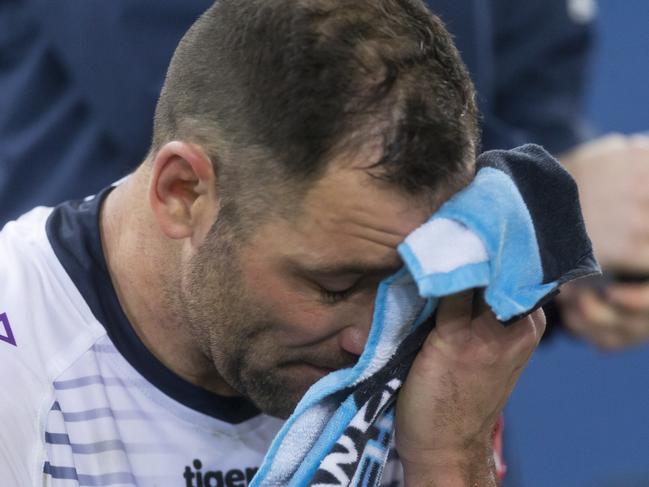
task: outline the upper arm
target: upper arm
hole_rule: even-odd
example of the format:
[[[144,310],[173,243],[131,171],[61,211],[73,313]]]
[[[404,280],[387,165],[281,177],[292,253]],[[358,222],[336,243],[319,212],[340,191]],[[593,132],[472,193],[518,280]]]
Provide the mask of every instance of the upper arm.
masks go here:
[[[15,360],[4,342],[0,342],[0,363],[3,371],[0,377],[0,387],[3,391],[0,395],[0,460],[0,477],[3,485],[30,486],[35,485],[42,471],[42,463],[43,445],[40,440],[39,411],[42,405],[42,389],[28,369],[21,360]]]
[[[555,154],[562,152],[581,142],[588,134],[583,107],[584,90],[587,79],[589,55],[592,47],[593,33],[593,21],[570,8],[578,3],[571,0],[528,0],[524,2],[513,0],[491,0],[494,37],[494,88],[486,122],[493,117],[493,124],[510,129],[511,145],[530,142],[539,143]]]

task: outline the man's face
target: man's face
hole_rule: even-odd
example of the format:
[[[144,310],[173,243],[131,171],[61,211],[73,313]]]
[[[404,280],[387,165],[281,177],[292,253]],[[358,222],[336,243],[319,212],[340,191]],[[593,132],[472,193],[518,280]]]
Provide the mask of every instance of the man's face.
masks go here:
[[[278,217],[269,218],[242,244],[220,231],[208,238],[193,258],[182,283],[182,298],[188,320],[205,353],[210,357],[218,373],[229,385],[248,398],[266,413],[286,418],[310,386],[329,371],[353,365],[362,351],[372,319],[375,294],[380,281],[400,268],[402,264],[396,250],[397,245],[413,230],[427,220],[434,208],[384,186],[359,167],[334,166],[307,192],[301,209],[291,221]]]

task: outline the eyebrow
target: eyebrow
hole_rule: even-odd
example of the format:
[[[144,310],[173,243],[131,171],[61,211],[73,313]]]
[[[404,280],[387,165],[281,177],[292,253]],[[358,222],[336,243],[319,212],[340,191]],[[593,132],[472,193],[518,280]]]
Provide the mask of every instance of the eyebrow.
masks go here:
[[[311,264],[288,259],[290,265],[301,272],[313,275],[325,277],[343,275],[387,275],[395,273],[403,266],[402,262],[396,264],[375,263],[356,261],[321,264]]]

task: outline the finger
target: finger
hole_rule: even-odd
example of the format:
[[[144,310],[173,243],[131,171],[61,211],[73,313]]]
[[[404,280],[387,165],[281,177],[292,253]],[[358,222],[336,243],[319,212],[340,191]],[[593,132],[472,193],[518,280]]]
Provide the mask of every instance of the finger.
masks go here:
[[[649,163],[649,136],[644,133],[637,133],[631,134],[628,138],[629,142],[633,147],[647,151],[647,160]]]
[[[643,313],[649,314],[649,284],[612,284],[606,288],[606,296],[611,303],[622,308],[627,311]]]
[[[543,308],[539,308],[533,312],[530,316],[533,320],[535,329],[535,333],[537,337],[537,346],[541,340],[545,333],[546,328],[547,324],[547,320]]]
[[[558,293],[555,298],[559,303],[563,304],[567,304],[573,301],[576,293],[575,286],[571,284],[566,284],[561,286]]]
[[[524,358],[526,362],[538,345],[545,331],[546,321],[544,313],[542,309],[538,309],[531,314],[520,320],[510,325],[506,329],[506,346],[512,355]]]
[[[603,328],[607,328],[612,326],[619,321],[620,316],[616,309],[589,290],[585,290],[579,295],[577,308],[579,313],[582,317],[582,321],[594,327]]]
[[[474,291],[472,309],[472,318],[476,318],[486,313],[491,312],[491,309],[487,303],[484,297],[484,293],[476,291]]]
[[[471,324],[474,290],[469,290],[446,297],[441,300],[437,311],[436,322],[436,330],[441,335],[454,333],[464,329],[468,330]]]
[[[623,341],[622,346],[626,347],[644,344],[649,338],[649,317],[644,316],[640,317],[628,318],[627,325],[625,328],[626,334]]]
[[[625,347],[626,340],[617,333],[613,331],[608,331],[595,334],[590,337],[585,337],[587,341],[593,344],[602,352],[611,352],[620,350]]]
[[[603,351],[615,351],[644,343],[647,338],[646,328],[647,324],[630,321],[626,321],[608,329],[602,329],[590,330],[590,334],[584,336],[585,339],[595,345]]]
[[[588,320],[580,309],[573,307],[562,312],[562,320],[567,329],[580,338],[601,348],[608,348],[617,344],[620,340],[621,331],[619,317],[614,320],[594,322]]]
[[[644,343],[649,337],[649,317],[633,315],[622,315],[619,321],[615,326],[611,328],[607,334],[602,333],[603,336],[613,341],[613,348],[620,348],[627,347]]]
[[[505,333],[505,326],[496,316],[491,308],[487,303],[482,294],[475,292],[473,300],[473,305],[471,327],[472,331],[480,338],[484,340],[498,341]]]
[[[556,300],[556,303],[559,311],[562,318],[569,312],[575,312],[578,308],[578,298],[581,288],[577,288],[574,286],[569,286],[565,293],[563,286],[561,291]],[[560,297],[562,299],[557,299]]]
[[[579,309],[575,306],[567,309],[563,309],[561,315],[561,320],[566,329],[574,335],[587,341],[593,343],[595,338],[597,329],[595,326],[591,326],[585,321],[583,316]]]
[[[580,337],[604,350],[615,350],[643,343],[649,338],[649,316],[617,312],[615,319],[609,321],[593,322],[587,321],[583,315],[577,310],[569,310],[561,316],[567,328]]]

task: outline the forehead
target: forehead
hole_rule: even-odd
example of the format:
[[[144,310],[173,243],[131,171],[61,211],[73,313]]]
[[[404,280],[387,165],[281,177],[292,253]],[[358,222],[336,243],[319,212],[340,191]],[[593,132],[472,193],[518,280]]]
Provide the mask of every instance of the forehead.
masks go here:
[[[360,238],[381,246],[394,247],[408,234],[427,219],[432,211],[432,207],[419,198],[404,194],[386,183],[372,177],[364,168],[351,166],[332,168],[317,182],[305,196],[301,210],[296,219],[297,224],[311,230],[319,229],[337,235]]]
[[[431,198],[417,198],[399,191],[394,187],[371,176],[366,168],[351,164],[332,164],[325,174],[308,190],[301,201],[299,210],[293,213],[292,218],[272,221],[264,231],[265,251],[274,251],[292,262],[304,267],[325,268],[398,268],[401,264],[396,248],[408,234],[426,221],[438,205],[431,203]],[[446,198],[439,197],[440,202]]]

